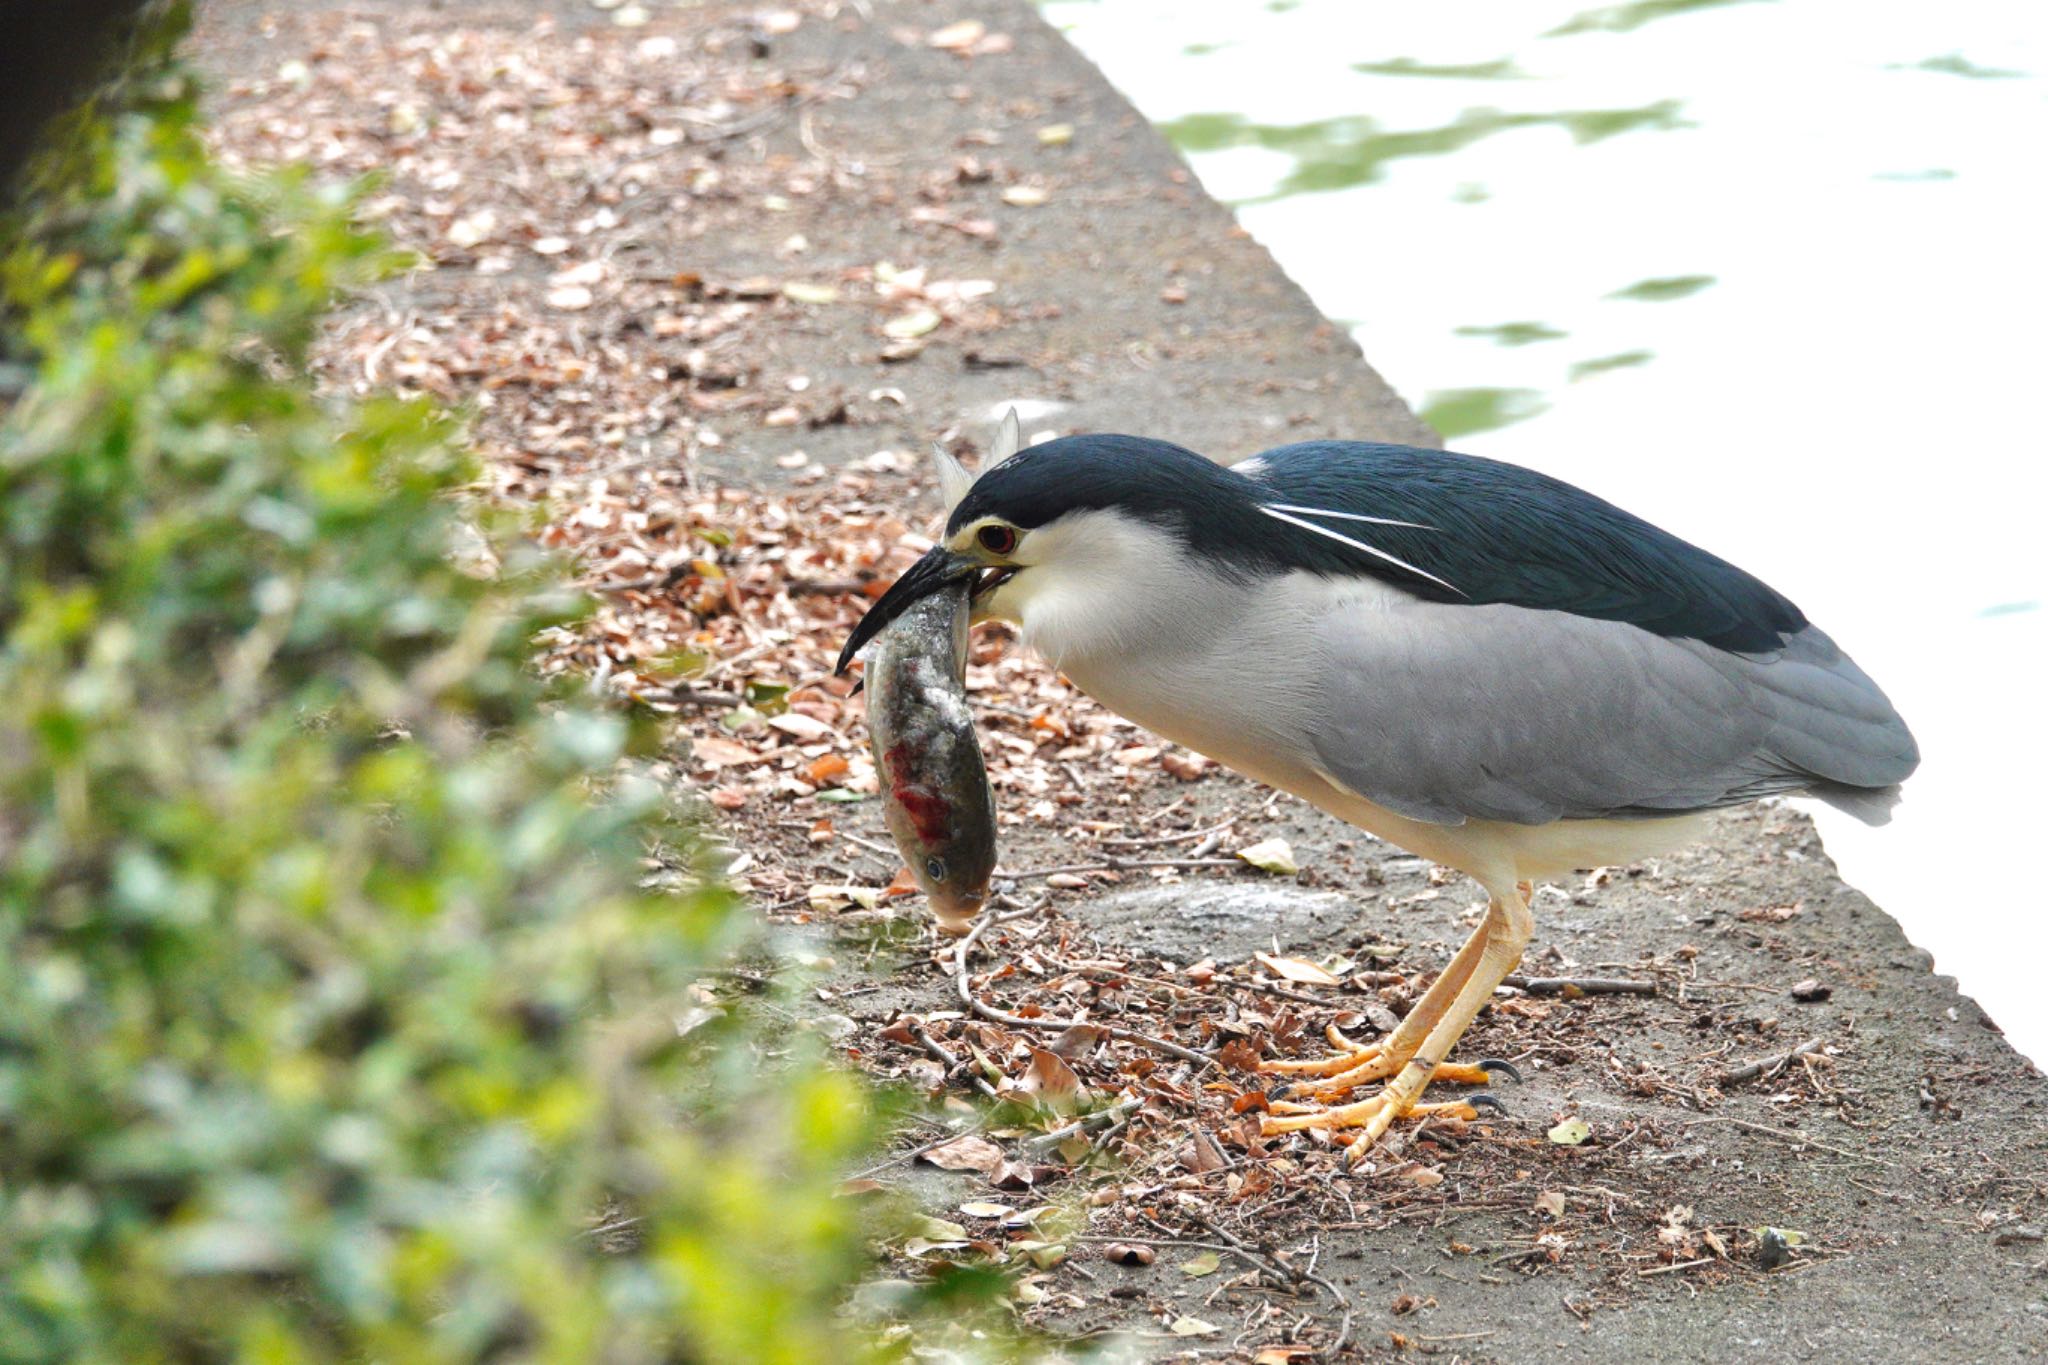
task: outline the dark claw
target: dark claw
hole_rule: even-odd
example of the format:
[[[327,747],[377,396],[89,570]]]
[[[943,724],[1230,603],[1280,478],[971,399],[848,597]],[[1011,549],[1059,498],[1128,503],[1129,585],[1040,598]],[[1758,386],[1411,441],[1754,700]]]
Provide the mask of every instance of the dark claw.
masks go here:
[[[1523,1083],[1524,1079],[1521,1073],[1511,1062],[1496,1058],[1481,1058],[1474,1065],[1490,1075],[1505,1075],[1518,1084]]]
[[[1505,1117],[1510,1115],[1509,1109],[1500,1099],[1489,1092],[1481,1091],[1465,1097],[1464,1102],[1475,1108],[1490,1108]]]

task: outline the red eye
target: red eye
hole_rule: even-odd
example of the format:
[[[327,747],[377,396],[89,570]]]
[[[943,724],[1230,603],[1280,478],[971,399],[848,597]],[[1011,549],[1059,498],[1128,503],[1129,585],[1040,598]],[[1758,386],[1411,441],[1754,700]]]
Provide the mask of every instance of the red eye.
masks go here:
[[[1011,527],[994,524],[982,527],[977,534],[978,543],[986,550],[997,555],[1006,555],[1014,550],[1018,539],[1017,532]]]

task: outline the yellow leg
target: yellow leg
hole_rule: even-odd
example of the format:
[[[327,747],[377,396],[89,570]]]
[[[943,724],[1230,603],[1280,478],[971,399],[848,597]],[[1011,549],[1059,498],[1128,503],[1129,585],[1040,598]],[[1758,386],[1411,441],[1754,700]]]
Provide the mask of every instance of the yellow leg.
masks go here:
[[[1456,1044],[1498,985],[1516,967],[1533,932],[1533,918],[1519,887],[1515,896],[1496,899],[1490,907],[1479,958],[1420,1044],[1380,1094],[1352,1104],[1321,1109],[1287,1105],[1288,1112],[1262,1119],[1262,1133],[1271,1135],[1310,1128],[1358,1126],[1366,1130],[1351,1149],[1354,1162],[1382,1135],[1396,1118],[1416,1110],[1416,1102],[1433,1077],[1441,1073],[1438,1063]]]
[[[1491,907],[1486,916],[1392,1033],[1376,1044],[1356,1045],[1331,1029],[1331,1043],[1341,1050],[1333,1056],[1301,1061],[1262,1061],[1258,1069],[1263,1072],[1315,1076],[1323,1079],[1295,1085],[1289,1093],[1306,1093],[1325,1100],[1339,1098],[1358,1085],[1395,1075],[1418,1048],[1472,974],[1482,954],[1495,916]],[[1438,1070],[1439,1079],[1484,1085],[1489,1076],[1475,1067],[1455,1066]]]

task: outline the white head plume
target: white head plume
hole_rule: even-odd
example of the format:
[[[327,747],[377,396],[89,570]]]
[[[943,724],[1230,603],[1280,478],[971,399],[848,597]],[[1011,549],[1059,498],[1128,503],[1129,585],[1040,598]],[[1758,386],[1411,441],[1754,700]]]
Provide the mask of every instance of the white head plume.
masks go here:
[[[932,447],[933,460],[945,513],[948,518],[964,497],[978,475],[967,470],[960,461],[941,445],[935,442]],[[1008,409],[999,425],[990,449],[980,465],[980,473],[984,473],[1017,453],[1022,444],[1020,423],[1015,408]]]
[[[1000,423],[987,459],[983,462],[982,469],[984,473],[1016,454],[1022,446],[1021,427],[1016,410],[1012,407],[1007,409]]]
[[[966,494],[975,478],[950,451],[935,441],[932,445],[932,457],[942,499],[944,516],[948,518]]]

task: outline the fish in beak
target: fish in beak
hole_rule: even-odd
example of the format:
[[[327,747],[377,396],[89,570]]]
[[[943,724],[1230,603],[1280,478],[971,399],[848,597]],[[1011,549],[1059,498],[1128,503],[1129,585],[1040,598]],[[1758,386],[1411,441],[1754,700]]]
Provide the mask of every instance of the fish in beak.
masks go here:
[[[956,583],[981,576],[985,566],[973,558],[940,546],[929,551],[897,579],[881,598],[874,602],[851,633],[837,661],[834,672],[842,674],[866,644],[917,602]]]

